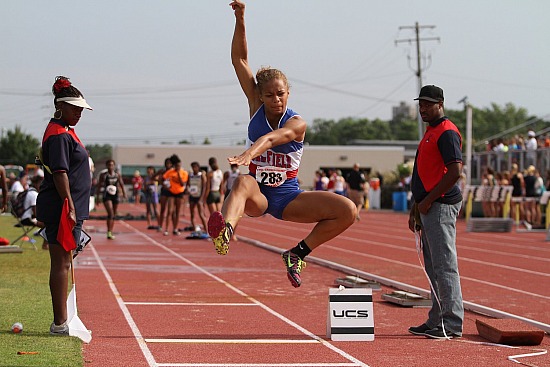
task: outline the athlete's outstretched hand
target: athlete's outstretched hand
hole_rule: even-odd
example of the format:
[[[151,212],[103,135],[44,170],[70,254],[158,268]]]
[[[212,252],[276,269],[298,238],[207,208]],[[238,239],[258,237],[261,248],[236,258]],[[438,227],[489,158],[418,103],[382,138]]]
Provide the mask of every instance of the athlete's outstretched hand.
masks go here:
[[[240,0],[234,0],[229,4],[235,12],[235,16],[242,16],[244,15],[245,7],[245,3]]]
[[[237,156],[229,157],[228,158],[228,162],[231,164],[236,164],[240,166],[248,166],[250,163],[252,158],[248,151],[246,151],[241,154]]]

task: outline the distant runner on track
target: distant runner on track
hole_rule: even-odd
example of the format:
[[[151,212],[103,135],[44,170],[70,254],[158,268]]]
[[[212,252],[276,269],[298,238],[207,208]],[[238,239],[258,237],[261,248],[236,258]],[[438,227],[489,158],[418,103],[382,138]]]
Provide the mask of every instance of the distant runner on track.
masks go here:
[[[211,213],[208,224],[208,231],[219,254],[224,255],[229,252],[229,241],[240,219],[244,214],[255,217],[268,213],[281,220],[303,223],[317,223],[309,235],[296,246],[281,254],[287,270],[288,279],[294,287],[299,287],[301,283],[300,271],[305,267],[304,258],[315,248],[337,236],[355,222],[356,208],[352,201],[342,196],[329,192],[306,192],[300,189],[297,176],[302,154],[307,123],[295,112],[287,107],[289,92],[289,84],[286,77],[281,71],[268,67],[262,67],[254,76],[248,62],[248,51],[244,21],[245,5],[242,1],[237,0],[230,3],[236,19],[231,51],[232,62],[241,87],[248,100],[249,110],[251,120],[248,126],[247,149],[240,155],[227,158],[230,164],[249,166],[249,174],[240,176],[236,179],[231,191],[221,210]]]

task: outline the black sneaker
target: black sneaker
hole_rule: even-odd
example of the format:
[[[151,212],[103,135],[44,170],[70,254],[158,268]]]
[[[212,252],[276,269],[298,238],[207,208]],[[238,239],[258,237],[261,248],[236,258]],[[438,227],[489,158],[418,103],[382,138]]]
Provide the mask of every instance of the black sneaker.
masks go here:
[[[426,336],[426,332],[432,329],[429,327],[424,323],[422,325],[409,327],[408,331],[412,334],[417,335]]]
[[[443,329],[439,327],[440,328],[436,328],[426,331],[424,334],[426,337],[436,339],[445,339],[460,338],[461,334],[450,332],[452,331],[447,331],[443,332]]]

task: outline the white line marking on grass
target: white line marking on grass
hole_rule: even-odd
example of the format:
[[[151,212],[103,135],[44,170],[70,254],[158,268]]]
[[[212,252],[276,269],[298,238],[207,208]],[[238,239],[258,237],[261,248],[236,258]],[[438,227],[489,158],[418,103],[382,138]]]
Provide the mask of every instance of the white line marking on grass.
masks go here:
[[[124,303],[121,296],[116,287],[108,271],[104,265],[95,248],[91,242],[89,246],[90,247],[98,264],[104,275],[114,296],[115,296],[117,303],[133,333],[138,344],[147,362],[150,367],[159,367],[155,360],[139,330],[128,309]]]
[[[123,221],[120,221],[121,224],[132,230],[150,242],[162,249],[170,253],[209,277],[219,282],[251,302],[257,305],[269,313],[313,339],[317,341],[327,348],[344,358],[354,363],[353,366],[370,367],[366,364],[344,351],[340,349],[301,326],[277,312],[267,306],[224,280],[202,268],[180,254],[143,233],[139,232],[139,231]],[[173,364],[165,365],[163,366],[176,366]],[[270,364],[267,366],[278,366],[275,364]],[[227,364],[223,364],[223,366],[231,366]],[[322,367],[328,364],[320,364]],[[204,366],[200,365],[194,364],[194,366]],[[312,366],[312,364],[305,364],[308,366]],[[243,366],[247,366],[245,363]]]

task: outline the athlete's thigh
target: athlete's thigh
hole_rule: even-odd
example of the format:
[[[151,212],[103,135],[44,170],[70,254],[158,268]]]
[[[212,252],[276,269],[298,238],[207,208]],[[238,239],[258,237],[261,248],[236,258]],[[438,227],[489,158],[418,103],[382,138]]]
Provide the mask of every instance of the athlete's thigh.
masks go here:
[[[268,205],[268,202],[265,196],[261,192],[257,182],[251,175],[242,175],[237,178],[232,188],[232,192],[224,202],[224,206],[227,202],[228,206],[233,200],[244,200],[244,213],[249,216],[256,217],[263,215],[267,209]]]
[[[306,223],[318,222],[322,220],[337,218],[344,215],[351,210],[353,210],[354,205],[352,201],[345,197],[331,192],[319,191],[304,191],[288,204],[283,213],[283,220]]]

